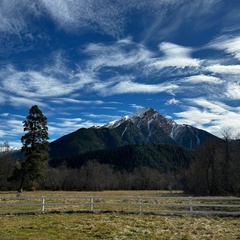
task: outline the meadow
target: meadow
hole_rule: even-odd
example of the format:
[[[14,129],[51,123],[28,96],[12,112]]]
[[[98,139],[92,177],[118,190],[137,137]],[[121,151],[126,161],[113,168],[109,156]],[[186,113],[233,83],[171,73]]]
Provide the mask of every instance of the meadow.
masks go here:
[[[201,216],[182,215],[174,216],[167,216],[141,213],[133,214],[118,212],[94,213],[80,213],[74,212],[62,213],[33,214],[0,215],[0,239],[6,240],[11,239],[104,239],[190,239],[219,239],[240,239],[240,217]],[[82,192],[58,192],[36,191],[34,192],[23,192],[21,196],[76,196],[113,195],[117,196],[121,195],[128,196],[162,196],[181,195],[181,192],[145,191],[122,191]],[[15,192],[0,192],[0,198],[17,196]]]

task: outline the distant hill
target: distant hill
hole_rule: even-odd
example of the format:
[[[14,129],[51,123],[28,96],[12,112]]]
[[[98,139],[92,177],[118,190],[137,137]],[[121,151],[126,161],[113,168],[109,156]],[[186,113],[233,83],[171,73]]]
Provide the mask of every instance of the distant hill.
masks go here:
[[[79,168],[84,165],[88,161],[96,161],[102,164],[108,164],[112,166],[116,170],[121,171],[125,170],[131,172],[135,169],[143,166],[158,170],[159,171],[165,173],[171,171],[177,172],[181,169],[187,168],[194,159],[194,155],[193,151],[187,149],[180,146],[175,145],[163,144],[157,145],[150,144],[146,145],[129,145],[117,148],[111,149],[107,149],[84,153],[74,155],[57,159],[52,159],[50,163],[54,168],[63,164],[71,168]]]
[[[216,138],[215,136],[207,132],[188,125],[180,125],[170,119],[165,118],[152,108],[149,107],[141,109],[132,115],[126,116],[120,119],[101,126],[94,126],[88,129],[82,128],[74,132],[64,136],[54,141],[50,144],[51,150],[50,156],[55,159],[87,152],[104,149],[112,149],[123,146],[149,144],[171,144],[181,146],[191,150],[196,149],[201,145],[209,138]]]

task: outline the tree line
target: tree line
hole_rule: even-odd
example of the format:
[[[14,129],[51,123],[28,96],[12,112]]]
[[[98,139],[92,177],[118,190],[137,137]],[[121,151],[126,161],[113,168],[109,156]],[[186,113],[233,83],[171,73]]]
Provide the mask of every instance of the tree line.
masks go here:
[[[42,189],[51,190],[82,190],[86,191],[91,190],[118,190],[171,189],[184,190],[187,194],[204,195],[240,195],[240,140],[233,141],[229,131],[223,131],[223,139],[210,139],[200,148],[192,153],[191,157],[191,161],[187,161],[188,153],[184,152],[185,160],[180,157],[176,153],[183,150],[165,145],[165,149],[170,148],[170,152],[174,156],[170,162],[168,154],[161,149],[164,153],[158,157],[164,159],[166,160],[159,161],[159,168],[150,158],[141,160],[141,155],[146,148],[139,148],[136,156],[136,161],[140,161],[141,164],[133,165],[133,161],[129,168],[114,165],[93,157],[96,156],[103,156],[102,160],[110,156],[108,152],[98,152],[94,155],[90,153],[83,156],[75,156],[67,162],[62,161],[60,166],[50,161],[49,155],[49,151],[47,119],[43,114],[39,108],[35,105],[29,109],[29,114],[23,122],[23,128],[25,135],[21,138],[22,146],[21,150],[24,156],[23,161],[14,161],[12,151],[0,152],[0,190],[6,190],[19,189],[17,191]],[[120,155],[120,159],[115,162],[129,162],[128,156]],[[147,147],[149,156],[156,154],[154,147]],[[112,149],[114,158],[119,157],[119,153]],[[127,147],[129,152],[132,147]],[[130,155],[133,153],[124,151]],[[109,163],[114,163],[112,159]],[[84,158],[83,162],[80,158]]]
[[[240,195],[240,140],[232,141],[229,135],[222,135],[224,136],[223,140],[210,139],[206,142],[202,148],[197,151],[195,156],[195,160],[190,166],[184,173],[182,180],[184,183],[184,190],[189,193],[199,195]]]

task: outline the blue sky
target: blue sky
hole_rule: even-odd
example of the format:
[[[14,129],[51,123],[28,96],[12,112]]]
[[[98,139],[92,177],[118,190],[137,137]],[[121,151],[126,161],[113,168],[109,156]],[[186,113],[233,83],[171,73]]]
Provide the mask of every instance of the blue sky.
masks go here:
[[[0,0],[0,142],[8,141],[12,147],[21,147],[20,139],[23,134],[22,122],[26,117],[31,106],[37,104],[48,119],[49,133],[51,141],[80,128],[107,123],[136,111],[141,107],[151,106],[161,114],[174,120],[180,124],[189,124],[220,136],[224,129],[228,129],[235,135],[240,132],[240,0],[237,0],[102,0]]]

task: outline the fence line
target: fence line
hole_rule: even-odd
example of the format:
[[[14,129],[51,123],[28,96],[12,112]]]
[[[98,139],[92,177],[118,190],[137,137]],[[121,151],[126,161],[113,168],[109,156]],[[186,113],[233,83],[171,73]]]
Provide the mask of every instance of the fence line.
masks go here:
[[[71,197],[51,196],[44,196],[40,197],[31,197],[1,198],[0,201],[0,214],[24,213],[35,212],[44,213],[56,211],[62,212],[63,211],[90,212],[117,211],[121,212],[142,213],[167,214],[208,214],[229,215],[240,216],[240,198],[232,197],[162,197],[140,196],[136,197],[130,196],[75,196]]]

